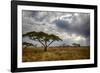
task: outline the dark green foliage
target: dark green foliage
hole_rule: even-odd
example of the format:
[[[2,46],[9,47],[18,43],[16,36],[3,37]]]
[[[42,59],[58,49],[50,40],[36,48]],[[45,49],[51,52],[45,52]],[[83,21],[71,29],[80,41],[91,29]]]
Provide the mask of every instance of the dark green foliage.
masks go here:
[[[73,46],[80,47],[80,44],[74,43],[72,43]]]
[[[32,43],[24,42],[21,44],[26,47],[25,48],[29,46],[33,46],[33,44]]]
[[[33,31],[31,32],[29,32],[25,34],[23,34],[23,37],[28,37],[33,40],[40,42],[43,47],[44,47],[45,51],[47,51],[47,47],[48,47],[55,41],[61,41],[61,39],[57,36],[53,34],[49,34],[39,31],[41,32],[37,32]]]

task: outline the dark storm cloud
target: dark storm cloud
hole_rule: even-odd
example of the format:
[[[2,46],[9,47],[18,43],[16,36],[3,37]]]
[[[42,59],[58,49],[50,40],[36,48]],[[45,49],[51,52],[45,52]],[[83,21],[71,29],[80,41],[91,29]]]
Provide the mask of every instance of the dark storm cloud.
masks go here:
[[[37,15],[37,11],[26,10],[22,10],[22,13],[24,17],[33,17]]]
[[[76,17],[77,16],[72,16],[72,22],[70,23],[67,21],[63,19],[64,20],[58,19],[60,20],[56,20],[53,22],[57,24],[55,25],[60,28],[59,29],[65,30],[66,32],[70,33],[74,33],[78,35],[85,36],[83,37],[89,38],[90,36],[90,18],[89,14],[80,14],[80,15]],[[80,20],[78,23],[78,18]]]
[[[70,26],[68,22],[66,21],[60,20],[56,20],[53,22],[57,24],[55,25],[58,26],[60,28],[69,30],[70,28]]]
[[[64,44],[62,43],[70,44],[74,42],[77,42],[83,45],[89,45],[90,39],[90,17],[89,13],[85,13],[69,12],[60,12],[48,11],[50,12],[46,11],[37,11],[23,10],[22,13],[22,23],[23,29],[22,27],[23,34],[27,32],[34,31],[41,31],[45,32],[49,34],[54,34],[58,36],[62,39],[64,39],[64,41],[59,43],[60,42],[55,42],[55,43],[52,45],[59,44]],[[30,39],[24,39],[26,40],[22,40],[24,41],[28,41]],[[75,36],[72,35],[75,34]]]

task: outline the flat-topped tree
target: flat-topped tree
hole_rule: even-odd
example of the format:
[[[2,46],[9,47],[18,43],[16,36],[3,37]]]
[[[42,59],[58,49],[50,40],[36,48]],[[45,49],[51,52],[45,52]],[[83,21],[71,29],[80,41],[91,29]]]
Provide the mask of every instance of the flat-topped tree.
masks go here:
[[[76,43],[72,43],[73,46],[80,47],[80,44]]]
[[[37,41],[44,47],[44,51],[47,51],[47,48],[55,41],[61,41],[61,39],[57,36],[53,34],[48,34],[43,32],[39,32],[31,31],[33,32],[29,32],[25,34],[23,34],[23,37],[27,36],[31,39]]]
[[[21,44],[26,47],[24,48],[27,48],[29,46],[33,46],[33,44],[32,43],[24,42]]]

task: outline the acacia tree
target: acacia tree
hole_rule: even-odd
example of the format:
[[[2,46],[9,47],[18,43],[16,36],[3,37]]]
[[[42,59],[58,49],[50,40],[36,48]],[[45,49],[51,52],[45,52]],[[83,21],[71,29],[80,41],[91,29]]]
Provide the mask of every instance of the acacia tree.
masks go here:
[[[24,45],[26,49],[28,46],[33,46],[33,44],[31,43],[25,42],[21,43],[23,44],[23,47]]]
[[[72,43],[73,46],[80,47],[80,44],[74,43]]]
[[[43,32],[39,32],[31,31],[33,32],[29,32],[25,34],[23,34],[23,37],[27,37],[26,36],[30,38],[32,40],[38,41],[44,48],[44,51],[47,51],[47,48],[55,41],[60,41],[61,39],[57,36],[52,34],[48,34]]]

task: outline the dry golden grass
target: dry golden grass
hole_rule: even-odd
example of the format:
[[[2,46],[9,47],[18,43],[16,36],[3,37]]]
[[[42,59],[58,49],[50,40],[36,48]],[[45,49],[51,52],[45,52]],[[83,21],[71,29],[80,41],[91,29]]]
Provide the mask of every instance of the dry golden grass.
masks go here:
[[[24,48],[22,52],[23,53],[22,56],[22,60],[23,62],[27,62],[42,61],[49,61],[64,60],[74,60],[85,59],[89,59],[90,57],[90,51],[89,47],[67,47],[63,48],[48,48],[48,51],[46,52],[45,53],[43,48]]]

